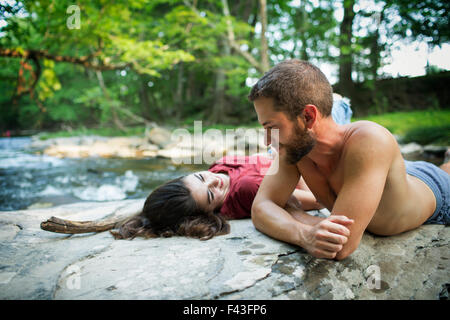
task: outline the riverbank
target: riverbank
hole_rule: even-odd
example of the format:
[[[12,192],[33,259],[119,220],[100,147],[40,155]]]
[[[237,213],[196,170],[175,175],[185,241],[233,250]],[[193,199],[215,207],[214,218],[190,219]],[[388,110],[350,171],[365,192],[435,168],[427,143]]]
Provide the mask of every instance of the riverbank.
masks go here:
[[[201,136],[197,136],[186,129],[184,131],[170,130],[160,127],[156,127],[138,136],[126,136],[110,137],[94,135],[65,137],[59,137],[42,140],[40,135],[33,136],[29,149],[37,154],[41,154],[58,158],[88,158],[92,157],[109,158],[136,159],[162,158],[172,160],[175,164],[186,163],[198,163],[199,159],[201,163],[211,164],[216,160],[226,155],[245,155],[266,152],[267,148],[264,143],[264,132],[259,128],[240,128],[232,130],[228,129],[224,130],[214,129],[204,130]],[[425,160],[440,166],[444,160],[445,153],[450,144],[420,144],[409,140],[405,143],[405,137],[394,134],[399,144],[401,152],[407,160]]]
[[[53,133],[42,132],[32,137],[32,150],[39,153],[60,158],[81,158],[92,157],[115,158],[134,158],[138,159],[160,157],[170,159],[177,159],[198,157],[206,152],[213,158],[218,158],[222,155],[237,154],[248,154],[250,150],[257,153],[265,150],[263,133],[258,123],[251,123],[239,128],[231,125],[202,125],[200,121],[190,125],[185,123],[180,128],[162,127],[153,124],[152,128],[138,127],[128,128],[126,133],[112,128],[82,129],[70,129]],[[443,158],[445,151],[450,145],[450,110],[422,110],[406,112],[395,112],[352,119],[352,121],[367,120],[375,122],[385,127],[393,133],[400,145],[404,154],[413,153],[418,156]],[[226,133],[230,131],[236,133],[232,139],[225,138]],[[202,139],[194,138],[197,133],[202,133]]]
[[[108,137],[95,135],[51,138],[42,140],[39,135],[33,137],[29,148],[35,152],[59,158],[84,158],[91,157],[114,158],[134,158],[138,159],[159,157],[169,159],[179,163],[189,163],[191,159],[200,157],[207,162],[213,162],[224,155],[243,155],[264,152],[268,149],[264,143],[264,131],[259,128],[240,128],[221,130],[213,128],[205,130],[201,127],[196,127],[192,132],[187,129],[179,129],[171,130],[160,127],[155,127],[138,136],[124,136]]]

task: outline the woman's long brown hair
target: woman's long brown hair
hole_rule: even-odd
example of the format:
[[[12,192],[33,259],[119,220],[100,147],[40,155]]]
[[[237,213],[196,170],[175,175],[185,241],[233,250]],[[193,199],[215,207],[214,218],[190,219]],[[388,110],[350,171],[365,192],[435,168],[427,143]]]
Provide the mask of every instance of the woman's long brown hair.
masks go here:
[[[200,210],[192,196],[190,191],[185,185],[183,181],[184,177],[180,177],[164,184],[153,191],[147,198],[141,213],[123,222],[120,226],[118,231],[110,231],[116,239],[132,239],[138,236],[147,238],[162,237],[170,237],[175,235],[198,238],[201,240],[207,240],[217,235],[229,234],[230,227],[227,221],[217,213]]]

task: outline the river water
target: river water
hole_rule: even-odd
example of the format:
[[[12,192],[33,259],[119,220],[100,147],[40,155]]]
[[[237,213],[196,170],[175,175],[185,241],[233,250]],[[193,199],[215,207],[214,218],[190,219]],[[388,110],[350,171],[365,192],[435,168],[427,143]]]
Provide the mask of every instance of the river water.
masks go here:
[[[107,201],[140,198],[145,198],[156,187],[171,179],[196,171],[208,169],[208,165],[174,165],[171,160],[158,158],[146,159],[111,159],[97,158],[61,159],[50,156],[35,154],[27,149],[32,139],[28,137],[15,137],[13,138],[0,138],[0,211],[7,211],[23,209],[37,203],[43,206],[57,205],[82,201]]]

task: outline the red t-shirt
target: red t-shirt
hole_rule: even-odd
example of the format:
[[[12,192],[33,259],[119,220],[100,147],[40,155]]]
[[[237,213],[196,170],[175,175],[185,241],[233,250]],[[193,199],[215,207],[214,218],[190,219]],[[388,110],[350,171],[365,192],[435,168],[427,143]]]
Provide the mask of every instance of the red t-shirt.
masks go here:
[[[265,174],[272,163],[271,159],[261,156],[225,156],[213,164],[207,171],[215,173],[224,173],[228,175],[230,179],[230,185],[228,193],[220,210],[221,215],[228,219],[234,219],[247,218],[251,216],[251,207],[254,199]]]

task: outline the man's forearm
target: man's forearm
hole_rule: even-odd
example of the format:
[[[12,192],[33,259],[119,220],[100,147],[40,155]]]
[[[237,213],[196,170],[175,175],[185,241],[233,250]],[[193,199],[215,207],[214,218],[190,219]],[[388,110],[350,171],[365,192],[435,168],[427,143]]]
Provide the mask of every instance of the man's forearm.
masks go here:
[[[344,226],[354,222],[344,216],[337,215],[326,218],[315,217],[307,214],[302,210],[297,208],[290,208],[291,213],[281,208],[270,200],[258,202],[253,204],[252,209],[252,220],[255,226],[258,230],[275,239],[300,246],[317,258],[326,258],[331,259],[335,258],[337,253],[341,251],[349,236],[349,230]]]
[[[316,224],[325,219],[317,216],[313,216],[305,212],[304,210],[300,209],[296,209],[287,207],[285,209],[293,218],[302,223],[311,226]]]
[[[305,234],[310,227],[309,223],[305,223],[306,220],[298,219],[295,218],[285,210],[281,208],[271,201],[265,201],[252,207],[252,220],[255,226],[258,230],[271,237],[279,240],[303,247],[305,243]],[[316,216],[311,218],[317,218]]]

